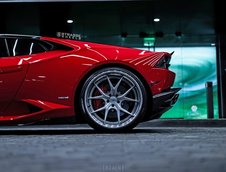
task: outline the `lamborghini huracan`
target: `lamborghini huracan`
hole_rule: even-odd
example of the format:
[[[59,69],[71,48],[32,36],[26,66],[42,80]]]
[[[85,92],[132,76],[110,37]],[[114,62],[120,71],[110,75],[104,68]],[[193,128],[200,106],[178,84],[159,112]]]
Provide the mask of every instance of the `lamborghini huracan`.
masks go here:
[[[175,73],[169,70],[170,62],[172,53],[147,51],[117,46],[100,44],[66,39],[36,36],[0,34],[0,125],[32,124],[37,122],[55,119],[73,118],[76,123],[87,123],[96,130],[107,131],[121,131],[130,130],[135,127],[138,123],[158,118],[173,105],[177,101],[179,88],[172,88],[175,77]]]

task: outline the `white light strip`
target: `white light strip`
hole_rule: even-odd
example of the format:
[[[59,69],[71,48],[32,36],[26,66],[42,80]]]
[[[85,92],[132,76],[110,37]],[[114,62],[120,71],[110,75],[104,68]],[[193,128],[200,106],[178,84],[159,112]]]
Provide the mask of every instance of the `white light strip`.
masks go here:
[[[32,43],[30,47],[30,50],[29,55],[33,54],[32,53],[32,51],[33,45],[34,43]]]
[[[16,54],[15,51],[18,40],[17,38],[14,44],[13,51],[13,56],[17,55]]]

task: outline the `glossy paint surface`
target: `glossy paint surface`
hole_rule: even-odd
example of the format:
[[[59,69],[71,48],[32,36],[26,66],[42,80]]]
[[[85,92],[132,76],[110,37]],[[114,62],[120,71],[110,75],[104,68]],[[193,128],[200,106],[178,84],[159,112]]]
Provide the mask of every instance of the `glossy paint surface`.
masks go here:
[[[87,42],[76,41],[45,37],[41,37],[41,40],[47,40],[68,46],[72,48],[72,50],[55,50],[31,55],[0,58],[0,122],[11,123],[15,124],[33,122],[51,118],[68,117],[76,115],[78,112],[78,107],[75,107],[75,100],[79,98],[75,96],[79,85],[84,77],[91,73],[94,70],[108,66],[118,66],[125,67],[137,73],[144,81],[147,84],[152,95],[158,94],[172,86],[174,81],[175,75],[173,72],[166,69],[154,67],[156,64],[164,55],[169,56],[169,54],[164,52],[152,52],[135,49],[105,45]]]

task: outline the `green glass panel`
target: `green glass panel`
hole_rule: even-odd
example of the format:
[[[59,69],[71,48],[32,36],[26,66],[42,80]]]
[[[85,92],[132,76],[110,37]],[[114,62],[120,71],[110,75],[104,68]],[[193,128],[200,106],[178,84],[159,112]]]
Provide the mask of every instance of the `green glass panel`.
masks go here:
[[[214,118],[218,118],[218,103],[217,86],[216,63],[216,47],[211,46],[209,47],[173,47],[155,48],[155,51],[175,52],[172,56],[170,69],[176,73],[176,77],[175,82],[173,87],[178,87],[182,88],[179,92],[180,95],[178,100],[174,106],[168,111],[161,116],[161,118],[170,118],[193,119],[207,119],[206,91],[205,84],[208,80],[209,81],[213,82],[214,107]],[[142,50],[147,50],[146,48],[142,48]]]
[[[208,80],[213,82],[214,98],[214,117],[218,119],[218,109],[217,94],[216,59],[216,47],[188,47],[178,48],[172,47],[174,48],[156,48],[156,51],[165,51],[170,52],[175,51],[172,57],[170,70],[174,71],[176,73],[176,77],[174,87],[178,87],[182,88],[180,92],[180,96],[178,102],[174,106],[174,107],[167,112],[163,114],[161,118],[172,118],[195,119],[207,119],[206,91],[205,84]]]

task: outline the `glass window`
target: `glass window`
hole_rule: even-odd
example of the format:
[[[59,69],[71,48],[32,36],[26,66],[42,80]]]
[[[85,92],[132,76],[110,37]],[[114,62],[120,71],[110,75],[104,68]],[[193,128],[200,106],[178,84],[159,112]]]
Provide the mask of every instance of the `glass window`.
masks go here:
[[[28,55],[30,51],[31,41],[28,41],[20,39],[12,38],[8,38],[7,41],[8,47],[10,52],[10,56],[15,56]]]
[[[8,49],[9,47],[10,56],[17,56],[28,55],[35,54],[47,51],[35,40],[29,39],[24,39],[18,38],[20,39],[14,38],[8,38],[7,41]]]
[[[54,42],[48,41],[40,41],[40,43],[44,48],[45,46],[46,51],[61,50],[70,51],[68,50],[73,50],[73,48],[60,44]]]
[[[38,40],[34,39],[22,38],[5,38],[7,39],[3,39],[1,45],[1,49],[5,49],[4,52],[0,52],[2,53],[6,53],[6,55],[7,57],[9,53],[9,56],[19,56],[35,54],[44,52],[48,51],[59,50],[63,50],[67,51],[69,50],[73,50],[73,49],[64,45],[59,44],[54,42]],[[8,54],[7,52],[7,47],[9,52]],[[0,55],[3,56],[4,56],[4,54]]]
[[[182,88],[179,93],[179,98],[176,104],[168,111],[161,116],[161,118],[171,118],[194,119],[206,119],[207,117],[206,91],[205,84],[208,80],[209,81],[213,82],[213,87],[214,109],[214,118],[218,119],[218,102],[217,85],[216,62],[216,46],[197,46],[193,47],[158,47],[154,50],[159,52],[163,51],[168,52],[174,52],[170,64],[170,70],[176,73],[175,83],[173,87],[177,87]],[[147,48],[140,48],[143,50],[147,50]]]
[[[170,70],[174,71],[176,73],[176,77],[174,87],[178,87],[182,88],[179,94],[180,94],[178,101],[171,110],[167,111],[161,118],[173,118],[196,119],[207,119],[207,112],[206,93],[205,82],[209,81],[213,82],[214,111],[214,118],[218,118],[218,108],[217,85],[216,62],[216,47],[212,46],[197,46],[195,47],[172,47],[156,48],[156,51],[165,51],[170,52],[175,51],[172,57]]]
[[[7,57],[8,55],[5,42],[5,39],[1,38],[0,39],[0,58],[3,57]]]
[[[30,50],[29,54],[34,54],[41,53],[46,51],[44,47],[41,46],[38,42],[34,41],[31,43]]]

